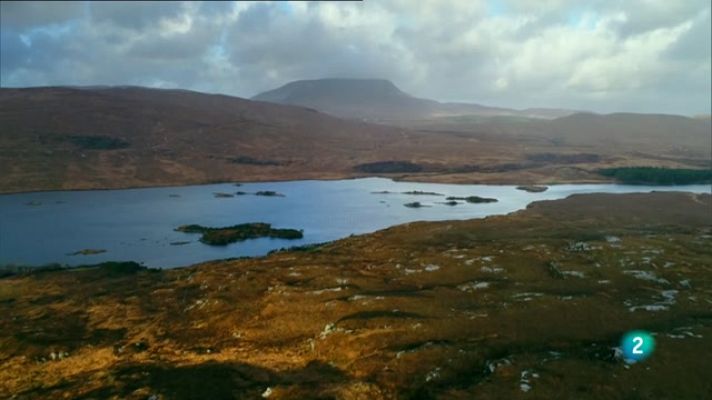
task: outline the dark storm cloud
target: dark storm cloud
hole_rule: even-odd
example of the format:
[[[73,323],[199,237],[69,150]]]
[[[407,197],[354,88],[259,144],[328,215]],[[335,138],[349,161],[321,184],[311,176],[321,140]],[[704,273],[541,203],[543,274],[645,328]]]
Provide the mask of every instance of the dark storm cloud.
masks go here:
[[[389,79],[413,95],[447,100],[481,102],[513,107],[544,106],[577,108],[608,112],[618,110],[689,113],[710,112],[710,5],[708,1],[631,0],[627,2],[542,0],[531,1],[511,0],[424,0],[418,1],[394,0],[357,3],[209,2],[94,2],[1,2],[0,83],[3,87],[73,84],[131,84],[192,89],[247,97],[293,80],[326,77],[373,77]]]

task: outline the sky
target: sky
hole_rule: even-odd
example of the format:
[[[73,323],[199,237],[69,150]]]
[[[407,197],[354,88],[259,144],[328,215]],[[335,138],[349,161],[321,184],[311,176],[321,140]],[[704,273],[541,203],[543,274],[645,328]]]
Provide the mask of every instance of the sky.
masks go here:
[[[186,89],[248,97],[295,80],[335,77],[388,79],[413,96],[446,101],[460,101],[515,108],[550,107],[585,110],[606,113],[620,111],[693,115],[711,113],[711,16],[709,0],[380,0],[359,2],[8,2],[0,2],[0,87],[63,85],[130,85]]]

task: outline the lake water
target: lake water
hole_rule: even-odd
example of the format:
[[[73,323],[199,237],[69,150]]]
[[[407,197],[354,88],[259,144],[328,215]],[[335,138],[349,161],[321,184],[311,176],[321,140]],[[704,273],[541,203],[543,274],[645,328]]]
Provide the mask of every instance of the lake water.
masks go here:
[[[396,182],[381,178],[331,181],[301,181],[250,183],[237,187],[232,184],[221,184],[156,188],[91,191],[62,191],[0,195],[0,264],[39,265],[55,262],[72,265],[110,261],[137,261],[151,267],[177,267],[214,259],[262,255],[273,249],[334,240],[354,234],[361,234],[412,221],[428,220],[471,219],[523,209],[532,201],[564,198],[572,194],[597,192],[620,193],[672,190],[710,193],[710,185],[693,185],[669,187],[617,185],[553,185],[544,193],[532,193],[516,190],[515,186],[493,185],[464,185]],[[247,222],[267,222],[278,228],[302,229],[305,237],[300,240],[256,239],[220,247],[206,245],[198,241],[200,235],[175,232],[174,228],[186,224],[220,227]],[[477,196],[498,198],[498,203],[444,205],[445,197],[397,194],[373,194],[385,190],[397,193],[414,190],[437,192],[449,196]],[[249,195],[221,198],[213,197],[215,192],[233,193],[237,191],[253,192],[268,189],[281,193],[286,197],[268,197]],[[90,255],[68,255],[83,249],[106,249],[105,253]],[[402,204],[417,201],[429,207],[409,208]],[[184,245],[173,245],[169,243],[191,241]]]

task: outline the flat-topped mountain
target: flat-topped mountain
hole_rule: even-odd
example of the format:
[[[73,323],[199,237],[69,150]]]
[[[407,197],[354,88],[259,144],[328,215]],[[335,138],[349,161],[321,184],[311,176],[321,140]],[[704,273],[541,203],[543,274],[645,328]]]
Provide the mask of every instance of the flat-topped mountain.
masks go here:
[[[329,79],[305,80],[294,81],[276,89],[264,92],[254,96],[253,100],[302,106],[312,108],[339,117],[384,121],[409,120],[443,116],[466,115],[512,115],[539,118],[554,118],[572,113],[572,111],[540,108],[536,109],[518,110],[486,106],[472,103],[443,103],[433,100],[414,97],[404,92],[391,82],[383,79],[359,79],[331,78]]]
[[[394,116],[412,118],[432,113],[440,105],[436,101],[416,98],[400,90],[391,81],[379,79],[321,79],[294,81],[283,86],[254,96],[253,100],[284,104],[297,105],[316,109],[334,115],[344,117],[382,120],[390,118]]]
[[[371,100],[376,96],[386,101],[399,101],[420,100],[413,97],[400,90],[391,81],[380,79],[350,79],[332,78],[334,79],[304,80],[291,82],[277,89],[265,92],[253,97],[253,100],[290,103],[305,101],[327,100],[339,97],[345,102],[360,102]]]

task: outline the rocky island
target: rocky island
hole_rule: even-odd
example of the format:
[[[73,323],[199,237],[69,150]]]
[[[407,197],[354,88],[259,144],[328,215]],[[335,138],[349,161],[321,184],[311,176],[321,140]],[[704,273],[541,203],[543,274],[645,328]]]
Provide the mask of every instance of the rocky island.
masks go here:
[[[540,193],[545,191],[548,190],[548,186],[528,185],[524,185],[522,186],[518,186],[517,189],[520,190],[535,193]]]
[[[71,256],[84,255],[94,255],[104,253],[108,250],[102,249],[96,249],[86,248],[88,249],[84,249],[69,253],[67,254]]]
[[[382,190],[384,191],[375,191],[370,193],[375,194],[397,194],[414,195],[435,196],[444,196],[443,194],[435,192],[427,191],[414,190],[401,192],[393,192],[386,190]]]
[[[491,203],[496,202],[499,200],[492,198],[487,198],[476,196],[458,197],[454,196],[450,196],[445,199],[449,201],[454,201],[458,200],[465,201],[469,203]]]
[[[186,233],[202,233],[200,241],[206,244],[218,246],[223,246],[235,242],[264,237],[284,239],[299,239],[303,238],[303,232],[295,229],[273,229],[270,224],[264,223],[246,223],[221,228],[207,227],[193,224],[180,226],[174,230]]]
[[[403,194],[410,195],[416,195],[435,196],[444,196],[443,194],[435,192],[427,191],[413,190],[411,191],[407,191],[403,192]]]
[[[257,196],[274,197],[285,197],[285,195],[274,191],[270,191],[269,190],[265,191],[259,191],[255,192],[256,197]]]

